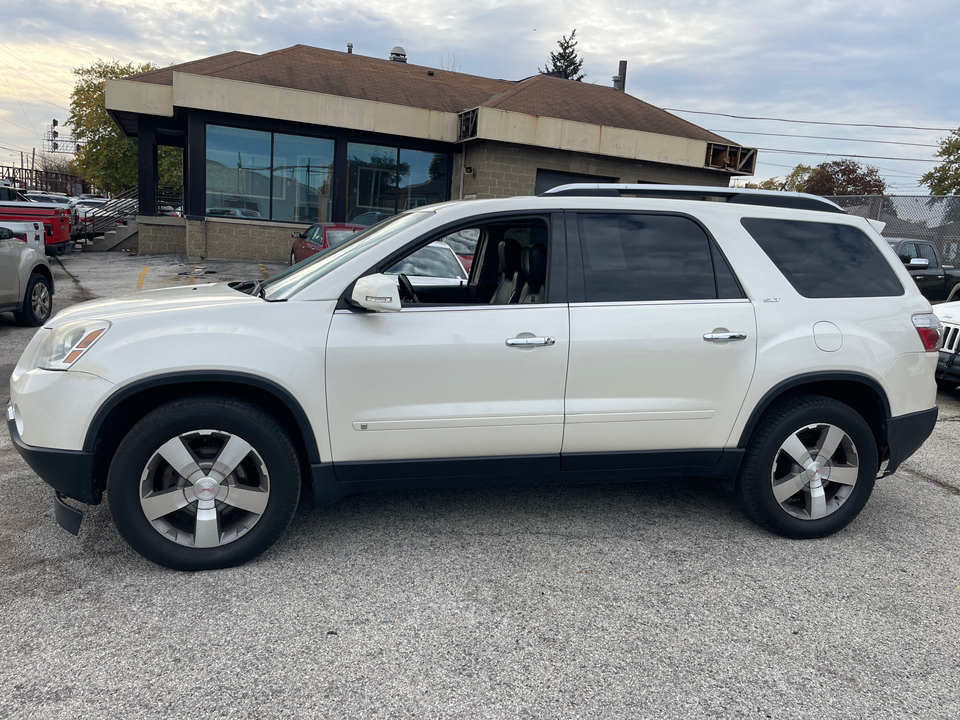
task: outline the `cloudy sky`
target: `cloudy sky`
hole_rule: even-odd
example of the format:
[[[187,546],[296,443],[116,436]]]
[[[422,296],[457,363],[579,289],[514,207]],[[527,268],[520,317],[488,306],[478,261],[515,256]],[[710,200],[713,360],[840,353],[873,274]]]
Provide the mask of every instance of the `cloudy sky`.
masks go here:
[[[558,39],[576,28],[586,81],[609,85],[621,59],[629,61],[627,92],[744,145],[761,148],[757,178],[783,175],[800,162],[811,165],[848,155],[879,168],[892,192],[923,193],[918,177],[932,167],[938,140],[960,125],[960,6],[956,0],[667,0],[472,0],[468,3],[433,0],[411,2],[316,0],[153,1],[137,0],[4,0],[0,20],[0,165],[20,164],[21,152],[42,151],[42,137],[55,117],[62,124],[68,115],[74,69],[102,59],[170,65],[234,50],[262,53],[299,44],[342,50],[352,41],[356,53],[385,59],[394,44],[405,47],[410,63],[499,78],[520,79],[536,73],[546,62]]]

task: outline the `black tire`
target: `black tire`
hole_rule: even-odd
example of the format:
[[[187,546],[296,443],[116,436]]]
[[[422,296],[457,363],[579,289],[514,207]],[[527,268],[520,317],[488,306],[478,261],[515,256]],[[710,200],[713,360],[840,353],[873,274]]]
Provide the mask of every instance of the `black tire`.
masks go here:
[[[21,326],[35,327],[43,325],[52,313],[53,298],[49,280],[42,275],[36,273],[31,275],[25,290],[22,309],[15,313],[15,319]]]
[[[737,483],[738,500],[747,516],[770,531],[789,538],[820,538],[839,531],[855,519],[871,495],[878,468],[878,451],[874,435],[864,419],[850,407],[833,399],[804,394],[776,405],[763,417],[747,448]],[[794,458],[808,451],[804,466]]]
[[[287,528],[295,512],[300,494],[300,472],[296,452],[285,431],[273,417],[247,402],[216,396],[202,396],[172,401],[148,413],[128,432],[115,453],[107,478],[107,500],[120,535],[142,556],[167,568],[190,571],[232,567],[250,561],[271,546]],[[171,459],[186,473],[189,480],[173,466]]]
[[[296,264],[297,262],[296,258],[295,249],[292,249],[291,252],[289,260],[289,265],[292,266]]]

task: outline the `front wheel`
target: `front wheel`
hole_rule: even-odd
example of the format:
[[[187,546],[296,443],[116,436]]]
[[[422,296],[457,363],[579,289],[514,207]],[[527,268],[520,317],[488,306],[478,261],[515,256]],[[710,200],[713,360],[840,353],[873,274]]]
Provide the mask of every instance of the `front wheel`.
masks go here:
[[[746,514],[757,523],[782,536],[794,538],[823,538],[844,528],[859,514],[872,492],[878,468],[878,453],[875,439],[865,420],[849,406],[829,398],[807,395],[783,402],[765,415],[747,448],[737,485],[738,499]]]
[[[42,274],[32,274],[27,284],[21,311],[15,313],[15,319],[21,326],[39,327],[51,316],[53,300],[50,283]]]
[[[291,521],[299,499],[300,475],[296,452],[282,426],[271,416],[245,402],[212,396],[175,400],[152,411],[134,425],[118,447],[108,473],[107,498],[118,531],[137,552],[157,564],[177,570],[203,570],[237,566],[261,554],[277,540]]]

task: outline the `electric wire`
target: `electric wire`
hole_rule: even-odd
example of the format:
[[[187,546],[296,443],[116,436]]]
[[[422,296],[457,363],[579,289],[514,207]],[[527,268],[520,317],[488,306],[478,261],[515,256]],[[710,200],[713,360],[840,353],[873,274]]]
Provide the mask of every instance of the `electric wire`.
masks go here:
[[[899,129],[952,132],[958,128],[943,128],[900,125],[871,124],[867,123],[848,123],[821,121],[798,120],[770,117],[748,116],[702,111],[686,110],[671,108],[661,108],[665,111],[707,115],[749,120],[757,120],[792,123],[850,127],[864,127],[890,129]]]

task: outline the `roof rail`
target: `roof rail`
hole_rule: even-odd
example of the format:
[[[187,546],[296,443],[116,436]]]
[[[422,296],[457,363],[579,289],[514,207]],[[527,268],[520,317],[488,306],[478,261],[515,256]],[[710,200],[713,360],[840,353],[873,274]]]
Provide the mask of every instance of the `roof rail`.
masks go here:
[[[540,196],[623,197],[668,198],[677,199],[715,201],[740,204],[820,211],[846,214],[845,210],[833,202],[821,197],[803,193],[734,188],[647,184],[577,183],[559,186],[546,191]]]

